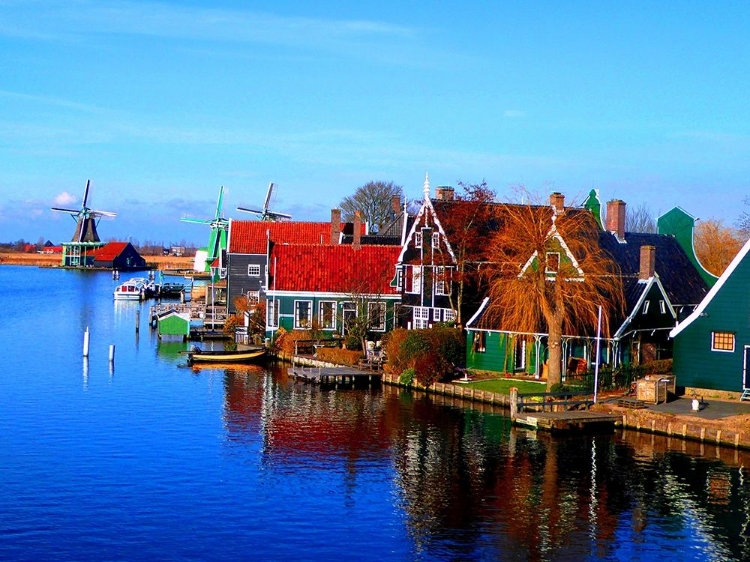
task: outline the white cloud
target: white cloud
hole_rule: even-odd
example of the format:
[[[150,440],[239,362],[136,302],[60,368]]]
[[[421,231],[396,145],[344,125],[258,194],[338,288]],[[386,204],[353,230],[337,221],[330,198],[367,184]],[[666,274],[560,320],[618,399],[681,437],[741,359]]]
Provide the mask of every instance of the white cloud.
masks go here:
[[[54,202],[56,206],[65,205],[70,205],[76,203],[77,197],[67,192],[63,192],[54,197]]]

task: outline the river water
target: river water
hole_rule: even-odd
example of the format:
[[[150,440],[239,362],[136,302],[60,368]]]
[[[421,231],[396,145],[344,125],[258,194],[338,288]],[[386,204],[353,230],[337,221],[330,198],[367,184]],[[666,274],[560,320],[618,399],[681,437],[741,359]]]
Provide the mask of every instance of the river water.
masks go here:
[[[284,366],[192,369],[185,366],[182,343],[158,341],[147,325],[148,304],[112,302],[115,283],[110,274],[2,265],[0,269],[0,340],[6,346],[0,380],[0,559],[7,560],[471,560],[750,560],[750,454],[634,432],[559,438],[512,427],[505,411],[387,387],[365,390],[321,390],[286,378]],[[84,332],[90,333],[90,359],[82,359]],[[109,363],[109,346],[115,345],[114,363]]]

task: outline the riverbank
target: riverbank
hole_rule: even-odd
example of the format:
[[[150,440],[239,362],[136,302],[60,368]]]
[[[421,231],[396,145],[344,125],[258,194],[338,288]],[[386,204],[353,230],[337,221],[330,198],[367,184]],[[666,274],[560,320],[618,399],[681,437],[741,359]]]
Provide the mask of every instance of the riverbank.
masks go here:
[[[46,254],[14,252],[0,252],[0,265],[15,265],[45,267],[59,267],[61,264],[61,254]],[[194,261],[194,257],[180,256],[182,257],[172,256],[154,255],[152,256],[143,256],[148,264],[153,264],[156,269],[165,270],[175,270],[192,269]]]

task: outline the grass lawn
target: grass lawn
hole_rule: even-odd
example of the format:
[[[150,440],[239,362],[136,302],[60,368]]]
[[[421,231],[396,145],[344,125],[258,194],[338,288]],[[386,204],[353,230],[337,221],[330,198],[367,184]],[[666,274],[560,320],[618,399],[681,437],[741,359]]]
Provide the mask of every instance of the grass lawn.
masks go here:
[[[480,390],[493,392],[508,395],[511,387],[517,387],[520,393],[525,393],[546,392],[546,383],[542,382],[536,382],[515,380],[502,378],[503,379],[490,379],[475,381],[470,383],[466,383],[467,386]]]

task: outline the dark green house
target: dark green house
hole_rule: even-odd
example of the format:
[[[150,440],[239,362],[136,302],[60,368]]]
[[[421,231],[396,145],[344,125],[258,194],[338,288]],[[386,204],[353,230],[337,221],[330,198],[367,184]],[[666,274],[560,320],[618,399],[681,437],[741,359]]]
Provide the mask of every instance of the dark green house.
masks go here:
[[[727,268],[703,300],[687,319],[672,330],[669,335],[674,339],[674,359],[673,372],[680,387],[740,392],[750,387],[750,307],[750,257],[750,241],[748,241]]]

